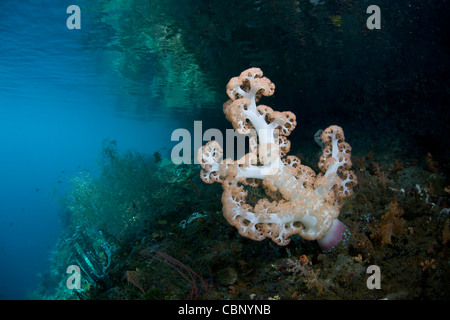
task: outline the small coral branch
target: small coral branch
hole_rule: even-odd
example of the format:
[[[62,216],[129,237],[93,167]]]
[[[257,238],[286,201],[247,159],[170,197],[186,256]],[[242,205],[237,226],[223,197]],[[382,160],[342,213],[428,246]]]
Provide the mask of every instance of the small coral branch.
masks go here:
[[[141,283],[141,281],[142,275],[140,270],[136,269],[135,271],[126,271],[126,275],[127,281],[133,285],[137,288],[144,294],[145,294],[145,291]]]
[[[211,286],[203,277],[202,275],[194,271],[189,267],[184,264],[180,261],[167,254],[157,250],[153,249],[149,249],[148,251],[145,251],[145,255],[154,259],[167,265],[173,269],[184,279],[188,282],[190,291],[189,294],[188,299],[193,300],[197,299],[201,293],[207,294]]]
[[[337,219],[342,205],[342,199],[351,195],[357,180],[355,175],[351,170],[351,146],[346,143],[343,130],[337,126],[330,126],[321,133],[320,137],[324,147],[318,166],[321,171],[318,175],[309,167],[302,165],[300,159],[295,156],[286,156],[290,148],[290,143],[287,138],[296,126],[296,116],[290,111],[278,112],[267,106],[256,104],[262,96],[272,96],[276,87],[262,72],[258,67],[243,71],[240,76],[232,78],[227,85],[226,91],[230,99],[223,106],[224,113],[237,132],[250,135],[250,151],[239,160],[222,159],[223,150],[217,141],[211,141],[199,149],[197,158],[203,168],[200,175],[201,179],[207,183],[220,182],[223,188],[222,200],[224,216],[231,225],[235,226],[241,235],[254,240],[264,240],[267,236],[279,245],[288,245],[290,235],[297,234],[308,240],[318,240],[324,251],[333,248],[343,237],[345,226]],[[252,206],[246,202],[247,192],[245,185],[252,187],[262,186],[267,196]]]

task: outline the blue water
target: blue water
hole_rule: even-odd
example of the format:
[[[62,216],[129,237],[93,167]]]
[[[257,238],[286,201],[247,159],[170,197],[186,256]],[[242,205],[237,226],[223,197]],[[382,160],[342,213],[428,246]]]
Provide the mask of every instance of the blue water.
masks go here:
[[[105,67],[102,62],[109,53],[100,48],[84,45],[80,39],[90,30],[69,30],[66,26],[66,9],[72,1],[19,1],[1,0],[0,8],[0,299],[28,299],[27,291],[34,289],[41,280],[41,274],[49,268],[49,259],[60,230],[60,223],[58,219],[58,196],[67,191],[69,178],[84,169],[96,172],[96,160],[104,138],[116,140],[120,149],[130,149],[150,154],[166,146],[172,131],[177,125],[173,120],[168,122],[156,113],[142,117],[122,111],[124,106],[138,106],[139,98],[130,95],[123,89],[129,84],[119,74]]]

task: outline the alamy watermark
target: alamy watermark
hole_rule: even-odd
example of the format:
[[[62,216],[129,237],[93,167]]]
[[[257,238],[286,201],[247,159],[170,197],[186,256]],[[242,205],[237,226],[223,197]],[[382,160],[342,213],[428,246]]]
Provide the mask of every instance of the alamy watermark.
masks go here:
[[[66,24],[67,28],[71,30],[76,29],[81,29],[81,10],[79,6],[75,5],[71,5],[67,7],[66,13],[71,15],[66,19]],[[365,12],[368,14],[372,14],[368,18],[366,22],[367,28],[371,30],[376,29],[381,29],[381,11],[379,6],[375,5],[370,5]],[[314,5],[323,4],[323,2],[315,1],[310,0]]]
[[[370,265],[365,272],[372,275],[367,278],[366,284],[367,288],[371,290],[374,289],[381,289],[381,270],[379,266],[375,265]]]
[[[66,272],[67,273],[71,275],[67,278],[66,284],[67,288],[71,290],[76,289],[78,290],[81,289],[81,270],[79,266],[77,265],[71,265],[67,267]]]
[[[249,159],[243,157],[250,152],[258,153],[257,151],[261,152],[258,147],[258,141],[262,140],[270,142],[271,146],[268,150],[264,150],[264,154],[269,158],[267,164],[278,165],[278,161],[272,161],[279,158],[279,152],[282,145],[280,145],[280,135],[278,129],[248,129],[246,133],[240,133],[233,129],[225,129],[225,137],[220,129],[214,128],[207,129],[203,134],[202,121],[194,121],[194,125],[193,138],[190,131],[183,128],[179,128],[173,131],[171,137],[171,141],[178,142],[172,149],[171,154],[171,159],[174,164],[193,164],[200,164],[196,156],[199,149],[202,148],[204,142],[208,142],[213,140],[217,142],[223,150],[225,146],[225,157],[233,160],[237,159],[237,164],[249,165],[243,162]],[[195,155],[191,154],[194,149]]]
[[[81,10],[79,6],[75,5],[71,5],[67,8],[66,13],[71,15],[66,19],[66,25],[68,29],[72,30],[73,29],[81,29]]]
[[[71,265],[66,268],[66,273],[71,275],[66,279],[66,287],[71,290],[81,290],[81,268],[77,265]],[[367,268],[366,273],[371,275],[367,279],[366,283],[366,287],[371,290],[376,289],[381,289],[381,270],[379,266],[375,265],[371,265]],[[202,218],[204,215],[199,214]],[[198,216],[194,217],[198,219]],[[183,222],[186,224],[186,221]]]
[[[379,6],[375,5],[371,5],[367,8],[366,13],[372,15],[367,18],[366,24],[367,28],[371,30],[376,29],[381,29],[381,11]]]

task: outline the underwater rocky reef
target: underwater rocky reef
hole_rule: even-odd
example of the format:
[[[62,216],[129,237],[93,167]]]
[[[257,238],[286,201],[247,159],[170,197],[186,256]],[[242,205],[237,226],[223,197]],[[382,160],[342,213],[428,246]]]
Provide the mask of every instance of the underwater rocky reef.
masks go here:
[[[148,157],[141,154],[121,151],[113,141],[106,141],[99,162],[101,173],[97,178],[81,173],[72,179],[73,190],[62,201],[65,210],[60,213],[65,223],[65,230],[58,242],[57,251],[52,260],[52,267],[41,286],[33,294],[33,298],[48,299],[342,299],[448,299],[450,222],[449,209],[450,186],[439,165],[429,154],[418,160],[389,159],[385,155],[372,152],[351,156],[359,182],[354,194],[345,201],[340,217],[350,231],[349,242],[330,253],[324,253],[317,243],[294,236],[288,246],[278,246],[269,239],[259,242],[242,237],[222,216],[221,186],[204,184],[199,177],[200,165],[176,165],[158,154]],[[80,290],[68,290],[66,269],[69,264],[79,265],[82,269]],[[381,290],[369,290],[366,285],[369,265],[379,265],[382,273]],[[317,151],[298,155],[306,160],[317,156]],[[258,197],[256,190],[251,196]]]

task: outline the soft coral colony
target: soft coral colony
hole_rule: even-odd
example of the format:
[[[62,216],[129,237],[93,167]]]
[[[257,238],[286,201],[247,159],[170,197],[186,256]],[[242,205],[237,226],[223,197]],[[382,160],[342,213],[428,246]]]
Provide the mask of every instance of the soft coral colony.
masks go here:
[[[255,240],[264,240],[267,236],[279,245],[287,245],[290,241],[289,237],[295,233],[308,240],[317,240],[322,249],[330,250],[342,240],[346,228],[344,224],[338,220],[343,198],[350,196],[357,181],[355,174],[351,170],[351,146],[345,142],[343,129],[334,125],[324,130],[320,137],[324,145],[323,152],[318,165],[321,172],[317,175],[310,167],[303,165],[297,156],[286,156],[290,148],[290,143],[287,138],[296,126],[296,117],[291,111],[278,112],[267,106],[256,104],[261,96],[271,96],[274,92],[275,86],[262,72],[258,67],[243,71],[240,76],[232,78],[227,85],[227,93],[230,98],[223,106],[224,113],[237,132],[249,135],[250,141],[249,152],[239,160],[223,159],[223,150],[217,141],[211,141],[198,150],[198,160],[203,168],[200,175],[202,180],[207,183],[220,182],[223,188],[222,200],[224,216],[231,225],[235,226],[242,236]],[[246,202],[249,187],[262,186],[267,197],[261,199],[253,206]]]

